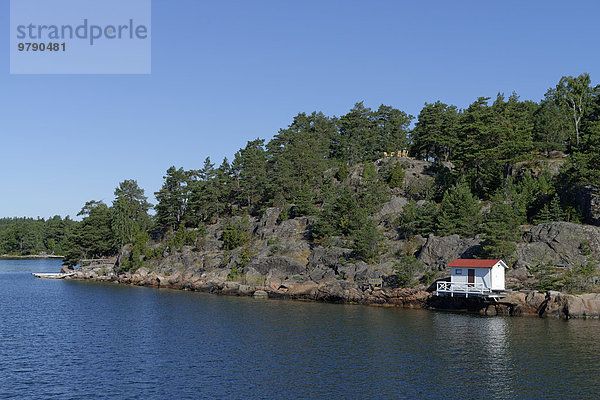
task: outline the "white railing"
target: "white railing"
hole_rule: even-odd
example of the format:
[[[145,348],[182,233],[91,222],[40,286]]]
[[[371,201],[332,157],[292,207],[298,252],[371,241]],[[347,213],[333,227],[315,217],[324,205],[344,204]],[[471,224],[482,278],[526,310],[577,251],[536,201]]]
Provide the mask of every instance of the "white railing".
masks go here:
[[[469,294],[485,294],[493,292],[490,288],[486,287],[481,283],[467,283],[445,282],[437,282],[437,293],[448,293],[453,294],[455,293],[468,295]]]

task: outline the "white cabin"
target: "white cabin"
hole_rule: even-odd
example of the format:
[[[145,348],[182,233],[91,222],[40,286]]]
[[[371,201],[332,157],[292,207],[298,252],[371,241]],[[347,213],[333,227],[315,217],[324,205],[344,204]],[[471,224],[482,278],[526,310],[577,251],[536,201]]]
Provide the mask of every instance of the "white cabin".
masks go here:
[[[496,297],[505,289],[505,269],[509,267],[501,260],[454,259],[448,266],[451,270],[450,282],[437,282],[437,294],[451,294],[449,295],[459,294],[467,296],[474,295]]]

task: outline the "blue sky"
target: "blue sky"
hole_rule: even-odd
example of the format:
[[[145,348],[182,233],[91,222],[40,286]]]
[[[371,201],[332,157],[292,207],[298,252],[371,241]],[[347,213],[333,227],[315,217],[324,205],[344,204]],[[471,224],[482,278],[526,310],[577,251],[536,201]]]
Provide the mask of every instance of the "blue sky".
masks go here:
[[[0,0],[0,31],[6,34],[0,45],[0,216],[74,216],[88,199],[112,201],[114,188],[124,179],[136,179],[152,200],[168,167],[200,168],[207,155],[217,164],[226,156],[231,160],[236,150],[258,137],[267,139],[289,124],[298,112],[322,111],[329,115],[343,115],[359,100],[368,106],[391,105],[416,116],[425,102],[438,100],[464,108],[478,97],[516,91],[523,99],[540,100],[548,88],[556,85],[561,76],[589,72],[595,84],[600,76],[598,2],[518,1],[354,1],[350,0],[250,1],[152,0],[152,75],[9,75],[9,0]]]

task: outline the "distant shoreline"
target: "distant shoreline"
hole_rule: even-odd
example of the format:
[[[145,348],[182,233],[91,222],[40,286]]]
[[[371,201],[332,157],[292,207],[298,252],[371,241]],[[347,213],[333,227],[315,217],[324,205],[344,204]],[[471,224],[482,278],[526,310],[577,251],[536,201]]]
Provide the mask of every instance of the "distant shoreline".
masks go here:
[[[29,255],[23,256],[15,255],[11,255],[3,254],[5,255],[0,255],[0,260],[4,260],[31,259],[29,260],[38,259],[63,259],[64,257],[65,256],[53,255]]]

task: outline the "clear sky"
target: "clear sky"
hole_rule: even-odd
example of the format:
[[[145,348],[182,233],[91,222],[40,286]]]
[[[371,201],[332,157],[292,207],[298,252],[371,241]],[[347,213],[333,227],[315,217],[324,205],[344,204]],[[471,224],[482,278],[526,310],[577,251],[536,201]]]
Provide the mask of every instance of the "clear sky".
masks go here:
[[[290,123],[297,113],[317,110],[329,115],[344,115],[358,100],[373,108],[385,103],[417,116],[424,103],[438,100],[465,108],[478,97],[516,91],[523,99],[540,100],[548,88],[556,85],[561,76],[589,72],[595,84],[600,78],[599,23],[600,2],[594,1],[355,1],[351,0],[253,1],[152,0],[152,75],[140,75],[9,75],[9,0],[0,0],[0,31],[6,35],[0,43],[0,216],[74,216],[89,199],[112,202],[114,189],[123,179],[136,179],[152,200],[168,167],[200,168],[207,155],[217,164],[257,137],[268,139]]]

